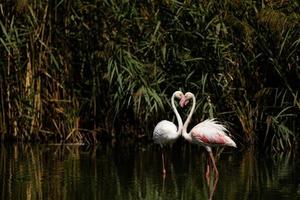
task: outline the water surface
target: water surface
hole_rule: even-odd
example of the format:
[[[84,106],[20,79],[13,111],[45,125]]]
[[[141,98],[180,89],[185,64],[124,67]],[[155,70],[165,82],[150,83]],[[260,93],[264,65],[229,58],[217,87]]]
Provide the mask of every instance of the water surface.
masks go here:
[[[166,176],[162,177],[161,152],[159,147],[152,145],[135,145],[123,147],[116,145],[80,146],[72,145],[32,145],[2,144],[0,150],[0,199],[10,200],[27,199],[173,199],[210,199],[238,200],[249,199],[253,200],[260,199],[300,199],[300,176],[298,155],[292,152],[268,155],[251,150],[239,151],[241,150],[227,148],[219,155],[217,164],[220,175],[218,180],[211,172],[208,181],[205,176],[206,168],[206,152],[201,148],[197,148],[186,145],[176,146],[169,152],[168,167],[168,172]]]

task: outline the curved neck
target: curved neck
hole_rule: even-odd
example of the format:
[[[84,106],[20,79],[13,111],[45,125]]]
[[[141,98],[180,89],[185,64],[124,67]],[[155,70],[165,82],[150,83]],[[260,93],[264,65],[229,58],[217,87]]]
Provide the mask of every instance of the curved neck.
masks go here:
[[[188,116],[183,126],[182,135],[185,139],[191,142],[192,142],[192,139],[190,133],[187,133],[187,128],[191,120],[191,118],[195,109],[196,103],[196,99],[194,95],[192,95],[192,107]]]
[[[178,125],[177,133],[180,134],[181,130],[182,130],[183,124],[182,120],[178,112],[174,102],[175,96],[175,94],[173,94],[171,100],[172,107],[177,119]]]

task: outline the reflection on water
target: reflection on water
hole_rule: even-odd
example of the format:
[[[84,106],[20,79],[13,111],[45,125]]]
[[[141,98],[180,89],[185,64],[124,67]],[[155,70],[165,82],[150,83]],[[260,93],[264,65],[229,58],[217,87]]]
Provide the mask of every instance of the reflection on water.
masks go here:
[[[168,163],[168,175],[163,179],[161,172],[161,163],[160,150],[152,145],[118,148],[112,148],[107,146],[89,147],[82,146],[36,145],[2,145],[0,153],[0,199],[13,200],[22,199],[211,199],[252,199],[300,199],[300,178],[299,161],[296,154],[292,153],[277,154],[272,156],[263,155],[251,150],[240,152],[226,148],[219,158],[217,163],[220,175],[218,180],[212,175],[208,181],[205,177],[206,152],[201,149],[188,146],[174,148]]]

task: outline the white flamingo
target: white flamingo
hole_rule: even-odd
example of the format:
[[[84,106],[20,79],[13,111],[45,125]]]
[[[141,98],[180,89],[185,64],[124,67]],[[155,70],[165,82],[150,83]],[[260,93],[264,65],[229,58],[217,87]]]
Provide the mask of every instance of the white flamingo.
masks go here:
[[[195,108],[196,100],[195,96],[192,92],[187,92],[184,98],[181,98],[180,104],[185,105],[192,99],[192,107],[190,112],[183,126],[182,132],[182,136],[188,141],[192,143],[204,146],[209,154],[211,160],[213,164],[213,167],[217,177],[219,174],[212,151],[211,146],[229,146],[236,147],[235,142],[226,134],[227,130],[225,127],[214,119],[208,119],[200,123],[193,127],[189,133],[187,133],[187,128],[189,124]],[[208,178],[209,169],[207,166],[207,171],[206,175]]]
[[[155,127],[154,129],[153,136],[154,143],[158,144],[161,146],[162,150],[162,155],[163,173],[165,176],[166,172],[165,165],[165,161],[163,147],[168,144],[172,144],[181,134],[181,132],[183,124],[182,120],[176,108],[174,101],[175,98],[180,99],[184,98],[184,94],[180,91],[175,91],[177,92],[174,92],[171,99],[171,103],[172,107],[177,119],[178,123],[178,129],[176,126],[173,122],[167,120],[163,120],[158,123]]]

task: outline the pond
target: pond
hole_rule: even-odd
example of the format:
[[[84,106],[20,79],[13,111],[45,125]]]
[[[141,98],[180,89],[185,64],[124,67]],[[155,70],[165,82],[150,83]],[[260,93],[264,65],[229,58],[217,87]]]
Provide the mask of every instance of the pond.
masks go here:
[[[95,146],[59,145],[2,144],[0,154],[0,190],[0,199],[10,200],[29,199],[163,199],[219,199],[234,200],[249,199],[253,200],[260,199],[300,199],[300,165],[297,153],[292,152],[275,154],[271,156],[256,151],[252,149],[244,150],[226,148],[217,150],[218,156],[217,164],[219,171],[218,179],[211,173],[208,180],[205,176],[206,166],[206,153],[203,148],[188,145],[176,144],[168,152],[168,170],[166,176],[162,176],[161,149],[155,145],[144,145],[138,144],[122,146],[115,144],[103,144]]]

